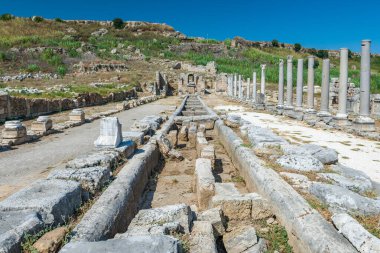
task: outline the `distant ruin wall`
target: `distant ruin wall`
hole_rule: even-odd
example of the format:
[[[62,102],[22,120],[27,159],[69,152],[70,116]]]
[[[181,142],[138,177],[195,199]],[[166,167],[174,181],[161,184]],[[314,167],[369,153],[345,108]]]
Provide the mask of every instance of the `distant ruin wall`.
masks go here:
[[[9,96],[8,94],[0,94],[0,122],[3,122],[7,120],[29,118],[31,118],[46,114],[68,110],[76,109],[74,108],[102,105],[111,102],[123,101],[127,98],[137,97],[134,89],[130,91],[127,91],[112,93],[106,96],[102,96],[97,93],[90,93],[80,94],[77,98],[71,99],[66,98],[60,99],[27,98]]]

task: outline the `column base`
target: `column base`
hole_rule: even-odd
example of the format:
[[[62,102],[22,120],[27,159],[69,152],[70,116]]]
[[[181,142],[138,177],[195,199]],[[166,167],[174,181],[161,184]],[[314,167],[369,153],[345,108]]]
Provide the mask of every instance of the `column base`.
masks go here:
[[[277,105],[276,108],[276,114],[278,115],[282,115],[284,111],[284,106],[282,105]]]
[[[266,107],[265,104],[262,103],[260,104],[255,103],[253,106],[254,109],[259,110],[265,110]]]
[[[350,126],[351,124],[349,120],[348,119],[348,115],[346,114],[338,114],[334,117],[333,118],[333,122],[336,126],[341,127]]]
[[[316,110],[312,109],[306,109],[305,111],[303,120],[308,124],[312,126],[314,126],[317,122],[320,119],[318,119]]]
[[[376,130],[375,123],[374,119],[371,118],[366,116],[360,116],[354,120],[353,123],[353,128],[358,131],[371,132],[377,131]]]
[[[327,124],[331,122],[333,117],[332,116],[329,112],[328,112],[321,111],[317,113],[317,117],[321,120],[319,121],[322,121]]]

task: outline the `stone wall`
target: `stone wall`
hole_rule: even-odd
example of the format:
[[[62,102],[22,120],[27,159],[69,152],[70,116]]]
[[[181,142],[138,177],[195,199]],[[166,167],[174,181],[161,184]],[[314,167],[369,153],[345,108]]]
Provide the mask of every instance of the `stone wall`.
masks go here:
[[[136,96],[136,92],[134,90],[130,91],[126,91],[115,93],[111,93],[106,96],[102,96],[96,93],[90,93],[80,94],[77,98],[71,99],[66,98],[60,99],[29,98],[16,97],[10,96],[5,93],[0,93],[0,122],[3,122],[7,120],[25,118],[31,118],[46,114],[68,110],[80,107],[94,106],[101,105],[111,102],[123,101],[127,98],[131,98]]]

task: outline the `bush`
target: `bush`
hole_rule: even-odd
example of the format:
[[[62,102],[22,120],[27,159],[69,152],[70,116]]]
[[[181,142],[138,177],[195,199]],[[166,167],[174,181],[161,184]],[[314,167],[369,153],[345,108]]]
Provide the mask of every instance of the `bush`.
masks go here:
[[[12,14],[6,13],[4,15],[3,13],[0,17],[0,20],[3,21],[8,21],[14,19],[14,16]]]
[[[274,39],[272,41],[272,46],[275,47],[279,47],[279,43],[278,40]]]
[[[43,51],[41,55],[41,59],[45,61],[51,65],[54,66],[58,66],[63,64],[61,56],[57,55],[52,49],[47,49]]]
[[[228,39],[225,40],[224,43],[227,47],[228,48],[232,47],[231,46],[232,40],[228,38]]]
[[[61,65],[57,67],[56,71],[58,74],[59,75],[62,77],[62,76],[66,75],[67,71],[67,68],[63,65]]]
[[[37,72],[41,69],[40,68],[38,65],[34,64],[31,64],[27,66],[26,70],[28,73],[32,73]]]
[[[33,16],[32,19],[32,21],[39,23],[39,22],[43,22],[44,20],[44,18],[40,16]]]
[[[63,23],[64,22],[60,17],[59,19],[58,17],[54,19],[56,22]]]
[[[352,52],[349,48],[348,51],[348,58],[352,59],[350,58],[352,58]]]
[[[300,43],[295,43],[294,48],[295,52],[299,52],[300,51],[302,47]]]
[[[119,29],[123,29],[125,26],[124,21],[120,18],[116,18],[113,20],[113,24],[114,28]]]
[[[0,61],[3,62],[7,60],[8,58],[5,52],[1,52],[0,50]]]
[[[316,54],[316,56],[322,59],[328,58],[328,51],[326,50],[318,50]]]

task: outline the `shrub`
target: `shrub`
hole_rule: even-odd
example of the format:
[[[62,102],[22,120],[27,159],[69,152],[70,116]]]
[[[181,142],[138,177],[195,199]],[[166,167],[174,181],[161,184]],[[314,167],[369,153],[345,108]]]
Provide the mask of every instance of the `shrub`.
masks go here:
[[[43,51],[41,55],[41,59],[45,61],[51,65],[56,66],[62,65],[62,60],[61,56],[57,55],[52,49],[47,49]]]
[[[322,59],[328,58],[328,51],[326,50],[318,50],[318,53],[317,51],[316,56]]]
[[[6,13],[4,15],[3,13],[0,17],[0,20],[3,21],[8,21],[14,19],[14,16],[12,14]]]
[[[113,24],[114,28],[119,29],[123,29],[125,26],[124,21],[120,18],[116,18],[113,20]]]
[[[350,58],[351,60],[352,56],[352,52],[349,48],[348,53],[348,58]]]
[[[58,74],[59,75],[62,77],[62,76],[66,75],[67,71],[67,68],[63,65],[61,65],[57,67],[56,71]]]
[[[64,22],[62,19],[57,17],[58,18],[53,19],[57,22],[61,22],[60,23]]]
[[[32,17],[32,20],[35,22],[40,23],[38,22],[43,22],[44,20],[44,18],[40,16],[36,16]]]
[[[1,52],[0,50],[0,61],[2,61],[3,62],[7,60],[7,56],[5,52]]]
[[[299,52],[300,51],[302,47],[300,43],[296,43],[295,42],[294,47],[295,52]]]
[[[231,38],[230,40],[229,38],[225,40],[224,43],[229,49],[231,46],[231,42],[232,44]]]
[[[31,64],[27,66],[26,70],[28,73],[32,73],[37,72],[41,69],[40,68],[38,65],[34,64]]]
[[[274,39],[272,41],[272,46],[275,47],[279,47],[279,43],[278,40]]]

